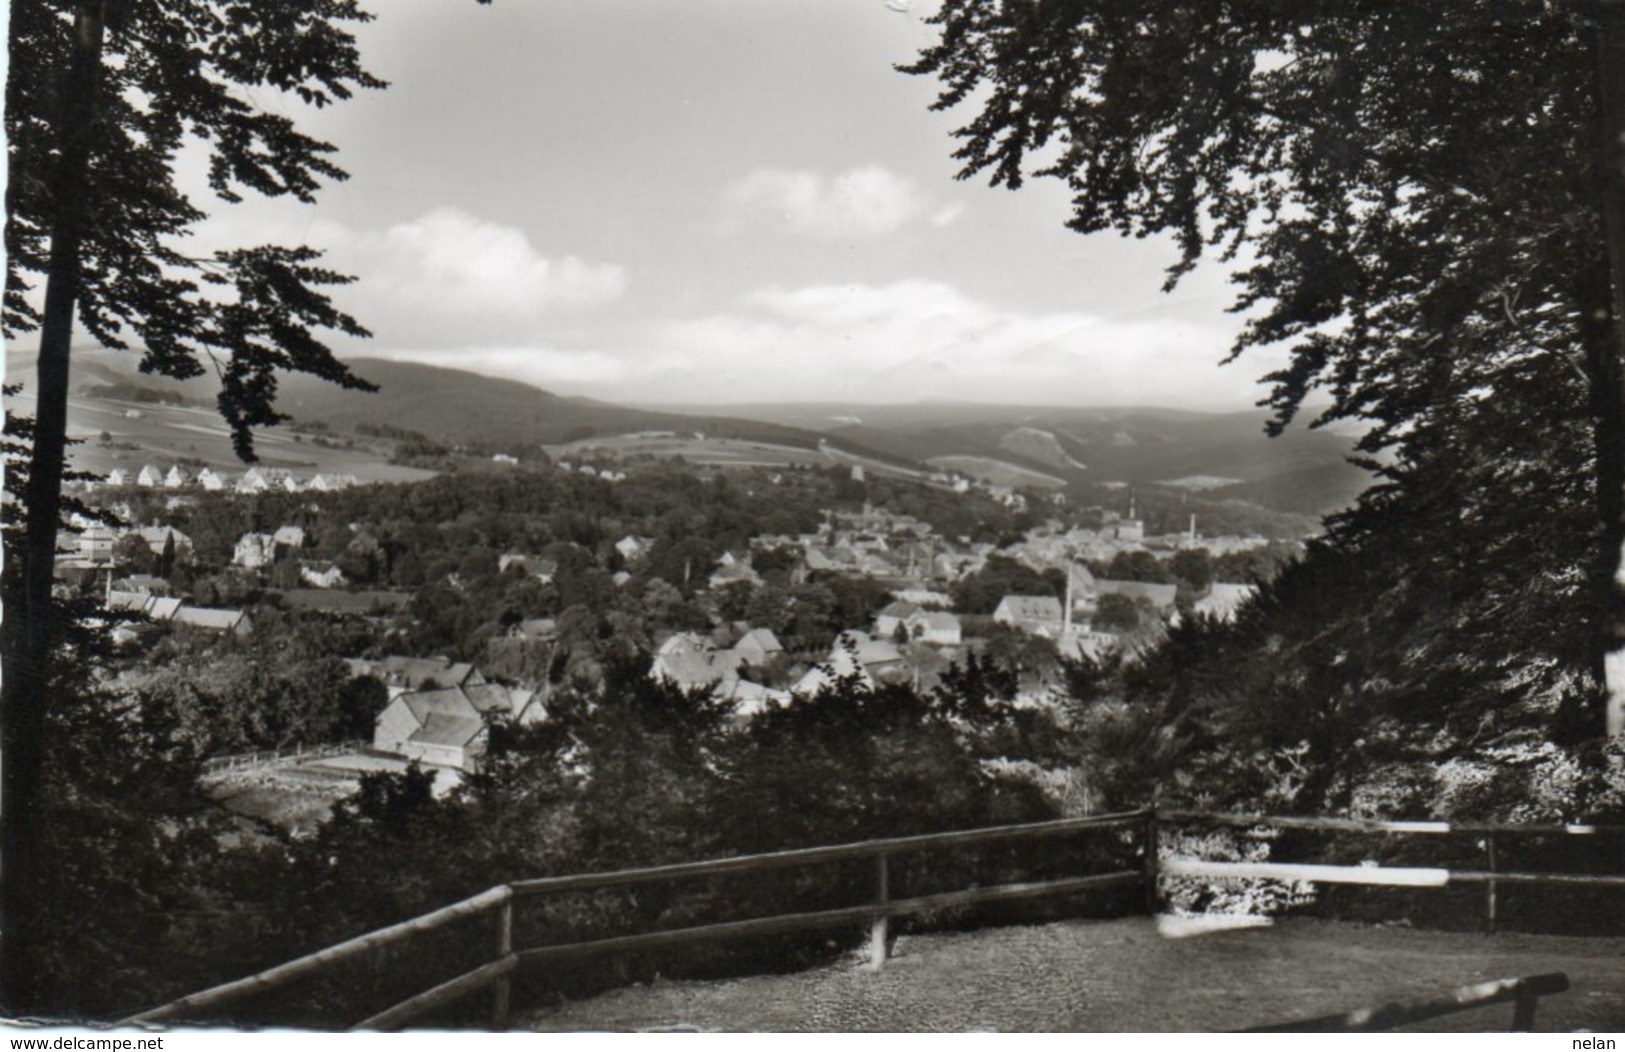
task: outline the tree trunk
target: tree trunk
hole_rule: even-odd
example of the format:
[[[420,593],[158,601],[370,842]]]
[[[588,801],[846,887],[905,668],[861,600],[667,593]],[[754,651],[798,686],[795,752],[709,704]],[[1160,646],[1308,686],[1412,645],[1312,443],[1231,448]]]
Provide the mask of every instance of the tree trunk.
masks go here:
[[[1607,335],[1608,376],[1593,378],[1607,385],[1602,394],[1611,407],[1612,417],[1598,417],[1598,461],[1599,509],[1604,513],[1603,530],[1610,570],[1607,576],[1608,598],[1602,628],[1607,649],[1604,659],[1605,703],[1605,731],[1611,738],[1625,737],[1625,375],[1625,217],[1625,3],[1609,0],[1598,11],[1596,64],[1598,80],[1600,175],[1608,258],[1610,315]]]
[[[5,751],[0,773],[0,954],[0,998],[12,1012],[44,1008],[32,964],[32,901],[40,860],[40,783],[52,653],[60,638],[53,583],[65,456],[69,356],[81,274],[81,241],[90,219],[89,176],[105,20],[105,0],[96,0],[76,8],[71,60],[61,79],[55,114],[59,152],[51,188],[54,211],[39,352],[35,427],[28,473],[20,574],[14,580],[21,595],[8,596],[4,633],[6,662],[0,688],[0,743]]]

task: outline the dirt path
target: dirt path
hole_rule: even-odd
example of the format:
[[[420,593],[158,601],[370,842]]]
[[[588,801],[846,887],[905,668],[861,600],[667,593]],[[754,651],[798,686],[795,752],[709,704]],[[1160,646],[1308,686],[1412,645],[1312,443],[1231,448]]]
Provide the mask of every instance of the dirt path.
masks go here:
[[[1264,927],[1170,937],[1143,917],[901,938],[886,968],[876,974],[853,959],[798,974],[704,983],[664,982],[619,991],[533,1016],[523,1022],[539,1030],[889,1031],[1211,1031],[1236,1029],[1436,995],[1473,982],[1563,970],[1570,976],[1570,992],[1540,1000],[1537,1030],[1625,1031],[1625,940],[1427,932],[1296,919]],[[1439,1019],[1425,1029],[1479,1031],[1508,1028],[1510,1004]]]

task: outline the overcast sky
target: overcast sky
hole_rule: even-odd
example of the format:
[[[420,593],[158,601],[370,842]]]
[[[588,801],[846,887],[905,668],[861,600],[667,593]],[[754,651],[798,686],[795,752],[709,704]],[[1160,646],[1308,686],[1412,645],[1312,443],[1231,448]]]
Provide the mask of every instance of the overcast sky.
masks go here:
[[[378,21],[359,32],[370,67],[392,86],[300,120],[339,147],[351,180],[326,189],[318,206],[224,205],[200,234],[207,246],[275,239],[316,245],[361,281],[337,296],[376,336],[338,344],[341,354],[395,357],[519,378],[557,392],[630,402],[977,400],[1015,403],[1245,409],[1261,396],[1255,380],[1273,364],[1257,356],[1219,368],[1235,328],[1222,271],[1206,266],[1170,295],[1159,292],[1169,245],[1067,233],[1064,190],[1036,182],[1015,193],[954,180],[952,126],[969,116],[928,112],[935,84],[893,71],[932,39],[927,0],[899,13],[882,0],[498,0],[377,0]]]

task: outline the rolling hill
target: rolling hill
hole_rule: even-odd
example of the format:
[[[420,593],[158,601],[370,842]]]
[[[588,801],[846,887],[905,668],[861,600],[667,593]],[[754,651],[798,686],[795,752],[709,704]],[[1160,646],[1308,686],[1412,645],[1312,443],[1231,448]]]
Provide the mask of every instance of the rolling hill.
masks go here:
[[[1108,486],[1158,487],[1314,516],[1345,506],[1369,483],[1368,475],[1345,461],[1354,441],[1347,435],[1298,428],[1270,440],[1257,413],[1210,414],[1154,408],[1078,408],[939,403],[880,406],[809,404],[639,407],[559,395],[516,381],[453,369],[379,359],[351,359],[353,370],[381,387],[372,393],[344,390],[308,376],[282,377],[278,404],[297,422],[351,435],[359,425],[390,425],[448,445],[575,446],[617,436],[666,433],[818,453],[824,448],[910,472],[934,467],[963,471],[995,481],[1072,487],[1080,497]],[[226,434],[213,412],[213,376],[184,383],[140,374],[134,355],[87,348],[76,351],[70,418],[71,433],[92,439],[103,431],[156,457],[234,465]],[[261,455],[271,462],[340,470],[327,452],[285,429],[269,429],[259,436]],[[103,470],[113,462],[89,443],[76,449],[76,463]],[[8,350],[8,374],[15,383],[31,371],[30,354]],[[373,444],[367,451],[380,463],[388,459],[388,444]]]

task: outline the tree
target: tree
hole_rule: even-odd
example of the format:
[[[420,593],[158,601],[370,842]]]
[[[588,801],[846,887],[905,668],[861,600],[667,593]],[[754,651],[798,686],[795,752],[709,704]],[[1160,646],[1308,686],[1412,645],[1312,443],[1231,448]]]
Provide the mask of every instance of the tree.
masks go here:
[[[907,71],[940,77],[939,110],[974,101],[978,113],[958,131],[963,178],[986,173],[994,184],[1017,189],[1029,175],[1059,179],[1072,191],[1072,230],[1172,236],[1177,246],[1169,287],[1211,250],[1228,262],[1246,254],[1236,307],[1250,319],[1229,357],[1253,347],[1285,346],[1290,363],[1269,375],[1273,432],[1288,426],[1315,391],[1330,398],[1314,423],[1355,419],[1367,428],[1358,447],[1392,490],[1416,488],[1451,463],[1477,464],[1489,406],[1511,407],[1541,425],[1556,453],[1531,444],[1532,461],[1509,459],[1466,478],[1482,487],[1573,482],[1538,468],[1542,460],[1572,468],[1589,494],[1588,598],[1568,621],[1587,644],[1583,673],[1605,689],[1574,690],[1568,703],[1613,735],[1625,728],[1625,591],[1616,581],[1625,533],[1625,127],[1625,6],[1614,0],[1546,4],[1512,0],[1466,5],[1353,2],[1042,0],[1029,4],[950,0],[933,19],[943,34]],[[1488,508],[1494,491],[1455,487],[1462,500]],[[1571,456],[1575,416],[1584,426],[1582,457]]]
[[[0,882],[0,907],[9,920],[29,909],[21,894],[37,837],[38,793],[50,656],[65,627],[51,592],[62,496],[70,341],[77,323],[105,348],[140,347],[142,369],[178,378],[198,377],[211,360],[222,384],[217,402],[241,457],[253,458],[252,429],[282,420],[273,407],[277,369],[307,372],[353,388],[368,387],[331,354],[318,335],[326,330],[364,336],[360,324],[332,306],[323,289],[349,280],[321,266],[318,253],[303,247],[258,245],[196,258],[182,252],[178,240],[205,215],[176,186],[174,159],[188,145],[206,151],[212,191],[229,203],[248,191],[310,202],[323,180],[343,179],[330,145],[299,132],[292,118],[255,100],[286,97],[318,108],[383,84],[363,69],[349,27],[370,17],[351,0],[247,0],[227,6],[154,0],[44,0],[11,5],[5,124],[9,144],[3,328],[7,339],[38,331],[37,411],[29,458],[19,574],[7,578],[0,715],[4,749],[4,880]],[[26,947],[9,935],[0,948],[0,986],[9,998],[27,982]]]

